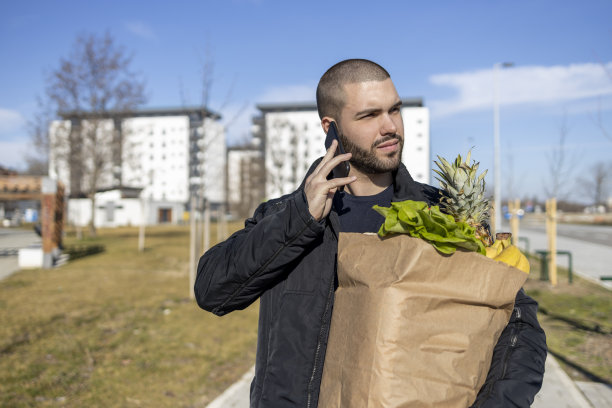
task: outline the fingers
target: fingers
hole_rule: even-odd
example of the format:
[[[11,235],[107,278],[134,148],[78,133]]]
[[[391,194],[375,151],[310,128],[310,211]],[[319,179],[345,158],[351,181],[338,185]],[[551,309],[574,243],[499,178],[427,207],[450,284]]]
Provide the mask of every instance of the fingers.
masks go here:
[[[331,159],[332,159],[336,151],[338,142],[336,141],[338,140],[333,140],[331,145],[329,148],[321,161],[315,169],[313,173],[314,174],[318,173],[325,164],[326,163]]]
[[[334,157],[323,165],[319,171],[319,174],[326,178],[331,172],[334,168],[342,162],[347,161],[352,157],[352,153],[346,153]]]
[[[308,203],[308,207],[311,214],[317,221],[328,215],[332,206],[332,199],[338,188],[349,184],[356,180],[355,176],[340,178],[334,178],[327,180],[328,176],[335,167],[341,163],[350,159],[352,155],[349,153],[339,155],[334,157],[338,143],[335,139],[321,161],[308,178],[307,176],[304,192]]]
[[[329,180],[328,179],[329,190],[336,189],[341,186],[345,186],[355,181],[358,178],[355,176],[348,176],[350,177],[338,178],[333,178]]]
[[[327,180],[321,176],[322,173],[319,174],[308,182],[307,183],[304,189],[310,214],[318,221],[327,216],[331,210],[333,197],[339,186],[344,186],[351,183],[356,180],[355,176]]]

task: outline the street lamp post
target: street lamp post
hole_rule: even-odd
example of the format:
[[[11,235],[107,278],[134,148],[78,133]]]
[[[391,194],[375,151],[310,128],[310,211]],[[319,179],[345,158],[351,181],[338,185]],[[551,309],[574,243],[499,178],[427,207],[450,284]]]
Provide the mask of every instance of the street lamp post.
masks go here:
[[[498,78],[499,69],[511,67],[515,64],[511,62],[504,62],[502,63],[495,63],[493,68],[494,76],[494,200],[495,222],[494,229],[496,233],[501,231],[502,214],[501,203],[501,163],[500,142],[499,119],[499,82]]]

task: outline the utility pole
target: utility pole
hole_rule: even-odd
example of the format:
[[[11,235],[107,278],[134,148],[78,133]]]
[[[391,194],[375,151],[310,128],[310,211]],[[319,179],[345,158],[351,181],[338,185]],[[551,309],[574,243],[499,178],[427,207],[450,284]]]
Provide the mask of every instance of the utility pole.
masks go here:
[[[495,220],[495,233],[501,232],[502,213],[501,196],[501,164],[500,141],[499,118],[499,72],[500,68],[512,67],[514,64],[511,62],[506,62],[502,63],[496,63],[493,68],[494,78],[494,198]]]

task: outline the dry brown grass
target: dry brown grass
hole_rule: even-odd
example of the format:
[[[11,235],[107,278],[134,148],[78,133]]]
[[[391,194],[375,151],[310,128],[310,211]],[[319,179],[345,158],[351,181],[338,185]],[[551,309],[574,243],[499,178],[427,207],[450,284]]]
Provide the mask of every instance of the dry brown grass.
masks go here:
[[[612,291],[611,291],[574,275],[573,283],[569,284],[567,269],[559,268],[558,285],[553,288],[548,281],[540,281],[540,262],[533,257],[530,261],[532,272],[525,286],[526,292],[539,302],[540,308],[547,313],[540,313],[538,318],[546,333],[549,350],[555,355],[566,372],[576,380],[591,380],[612,383]]]
[[[185,226],[148,228],[146,252],[137,253],[137,228],[100,230],[98,238],[85,240],[106,245],[106,252],[80,259],[54,270],[20,271],[0,283],[0,407],[56,406],[77,407],[203,407],[249,368],[253,364],[256,344],[257,305],[221,318],[200,310],[194,302],[188,299],[188,230]],[[213,227],[212,236],[217,236]]]
[[[0,282],[0,407],[60,406],[76,407],[203,407],[253,365],[256,343],[257,305],[221,318],[200,310],[188,297],[188,229],[184,227],[159,227],[147,229],[147,252],[137,253],[137,228],[101,230],[98,238],[84,241],[106,245],[106,252],[80,259],[57,269],[22,271]],[[612,293],[578,278],[569,286],[562,270],[557,289],[539,280],[539,263],[533,261],[531,278],[526,285],[527,292],[549,311],[590,324],[595,322],[605,331],[612,329]],[[542,314],[540,320],[547,333],[549,348],[580,367],[608,381],[612,380],[612,335],[585,330]],[[561,362],[573,378],[585,379],[585,373]]]

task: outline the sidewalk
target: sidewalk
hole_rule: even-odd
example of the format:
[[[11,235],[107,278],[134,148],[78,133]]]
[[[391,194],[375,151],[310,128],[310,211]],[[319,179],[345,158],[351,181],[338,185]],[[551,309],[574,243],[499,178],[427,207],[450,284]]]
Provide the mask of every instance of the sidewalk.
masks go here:
[[[612,388],[602,384],[581,382],[577,384],[569,378],[550,354],[546,361],[546,370],[542,388],[536,396],[532,407],[537,408],[605,408],[612,407]],[[250,383],[254,374],[254,366],[238,381],[229,388],[220,396],[208,405],[207,408],[249,408],[249,397]]]
[[[590,404],[577,386],[561,368],[553,356],[549,354],[546,360],[544,380],[541,390],[536,396],[532,408],[585,408],[598,407]],[[609,407],[607,405],[600,408]]]

